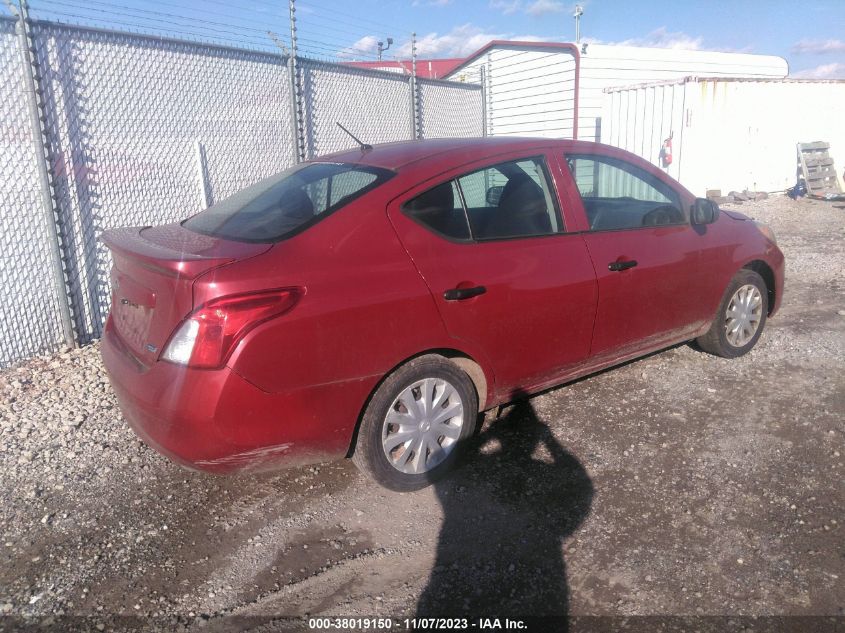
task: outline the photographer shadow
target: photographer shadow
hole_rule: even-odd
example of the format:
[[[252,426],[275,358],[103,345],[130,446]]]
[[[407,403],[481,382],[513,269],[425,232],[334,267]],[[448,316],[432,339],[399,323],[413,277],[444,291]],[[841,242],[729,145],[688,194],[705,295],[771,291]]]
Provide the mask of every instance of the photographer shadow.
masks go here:
[[[504,415],[470,440],[464,448],[465,464],[452,475],[434,484],[444,513],[435,564],[426,588],[418,601],[416,617],[485,617],[568,616],[569,594],[562,542],[573,533],[589,514],[593,493],[592,483],[582,464],[558,442],[524,394]]]

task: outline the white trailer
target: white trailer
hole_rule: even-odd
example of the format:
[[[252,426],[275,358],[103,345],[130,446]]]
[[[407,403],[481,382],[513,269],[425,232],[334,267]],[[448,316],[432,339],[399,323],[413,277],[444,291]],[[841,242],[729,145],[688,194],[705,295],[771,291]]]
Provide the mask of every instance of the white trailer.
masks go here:
[[[760,78],[784,78],[788,73],[788,63],[781,57],[749,54],[590,44],[509,41],[495,40],[474,53],[448,75],[448,79],[479,82],[483,71],[487,90],[487,133],[491,135],[526,135],[600,140],[602,136],[601,123],[604,90],[610,87],[680,78],[691,75]]]
[[[818,141],[828,142],[840,182],[845,159],[845,81],[780,79],[773,80],[714,77],[700,78],[689,77],[678,80],[607,89],[603,97],[602,141],[626,149],[661,167],[660,149],[664,139],[672,134],[673,158],[666,171],[696,194],[702,196],[710,189],[777,192],[795,185],[797,173],[797,144]]]

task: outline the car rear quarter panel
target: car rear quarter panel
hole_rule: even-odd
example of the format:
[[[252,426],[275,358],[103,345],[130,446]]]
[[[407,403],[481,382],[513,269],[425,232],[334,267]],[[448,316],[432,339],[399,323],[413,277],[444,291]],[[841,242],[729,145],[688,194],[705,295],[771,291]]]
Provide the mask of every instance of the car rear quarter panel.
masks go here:
[[[320,407],[324,422],[351,434],[355,420],[370,393],[385,375],[408,358],[433,349],[450,349],[466,354],[484,366],[480,350],[473,350],[448,336],[428,288],[399,241],[386,215],[386,199],[369,195],[330,216],[303,233],[275,245],[269,252],[250,260],[219,268],[202,277],[195,286],[195,305],[215,296],[276,287],[301,287],[305,292],[297,305],[286,314],[260,325],[244,338],[229,359],[228,366],[262,390],[277,393],[328,386],[323,395],[333,401],[330,406]],[[484,368],[489,383],[493,379]]]

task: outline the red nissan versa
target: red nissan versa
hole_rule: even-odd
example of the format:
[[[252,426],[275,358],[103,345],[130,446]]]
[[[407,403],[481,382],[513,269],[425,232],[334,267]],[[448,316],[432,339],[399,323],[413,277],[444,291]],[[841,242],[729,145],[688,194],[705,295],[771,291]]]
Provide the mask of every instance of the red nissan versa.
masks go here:
[[[451,468],[460,442],[474,431],[478,411],[692,338],[706,351],[726,357],[739,357],[753,347],[782,299],[784,259],[769,228],[696,197],[658,169],[629,153],[592,142],[498,138],[412,141],[351,150],[301,164],[254,185],[177,225],[109,230],[103,238],[114,255],[112,305],[101,350],[126,420],[151,447],[187,466],[219,473],[288,466],[349,456],[370,477],[394,490],[418,490]]]

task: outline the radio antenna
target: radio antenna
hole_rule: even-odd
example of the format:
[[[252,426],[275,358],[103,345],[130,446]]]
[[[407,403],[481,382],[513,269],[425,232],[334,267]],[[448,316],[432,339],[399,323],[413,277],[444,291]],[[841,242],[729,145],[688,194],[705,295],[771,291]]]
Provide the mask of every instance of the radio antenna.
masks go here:
[[[359,144],[361,151],[368,151],[373,149],[372,145],[364,143],[360,140],[341,124],[338,122],[335,123],[358,144]]]

